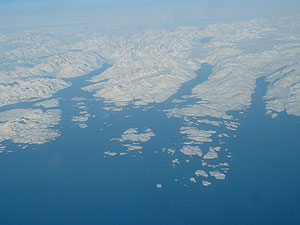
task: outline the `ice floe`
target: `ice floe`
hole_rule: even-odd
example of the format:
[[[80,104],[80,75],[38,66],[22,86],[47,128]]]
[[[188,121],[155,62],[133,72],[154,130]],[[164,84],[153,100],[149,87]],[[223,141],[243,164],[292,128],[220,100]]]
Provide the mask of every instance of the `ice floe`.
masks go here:
[[[186,135],[187,138],[193,141],[195,141],[195,143],[200,144],[206,142],[212,142],[211,136],[216,133],[216,131],[208,130],[200,130],[194,127],[181,127],[180,129],[180,133],[184,135]]]
[[[103,153],[105,154],[103,155],[112,156],[116,156],[117,154],[118,153],[107,151]]]
[[[143,148],[141,145],[142,143],[150,141],[151,138],[155,136],[154,132],[149,128],[144,128],[140,133],[137,128],[131,128],[124,131],[120,138],[112,138],[111,141],[117,141],[121,143],[127,150],[128,152],[131,151],[135,151],[139,150],[140,151],[139,153],[141,154],[142,152],[140,150],[144,149]]]
[[[199,146],[184,145],[180,151],[181,152],[186,155],[190,155],[191,156],[196,155],[201,157],[202,156],[202,152],[200,148],[199,147]]]
[[[214,179],[217,179],[224,180],[226,176],[226,175],[218,171],[210,171],[209,174],[214,177],[216,178]]]
[[[208,181],[204,181],[203,179],[202,184],[204,186],[210,186],[211,184],[212,183]]]
[[[218,155],[216,151],[211,147],[209,147],[209,151],[203,156],[203,159],[214,159],[218,158]]]
[[[91,116],[88,112],[84,102],[78,102],[76,105],[76,107],[82,110],[82,111],[79,112],[79,115],[75,116],[73,116],[71,120],[77,124],[81,129],[84,129],[88,127],[87,122],[88,120]]]
[[[162,188],[162,184],[156,184],[156,188],[161,189]]]
[[[195,173],[196,176],[199,176],[208,177],[208,174],[203,170],[197,170]]]
[[[133,128],[132,128],[125,131],[124,132],[119,140],[121,142],[127,141],[138,142],[146,142],[150,140],[151,138],[152,137],[156,135],[152,132],[152,130],[148,128],[143,131],[144,132],[138,133],[137,129]]]

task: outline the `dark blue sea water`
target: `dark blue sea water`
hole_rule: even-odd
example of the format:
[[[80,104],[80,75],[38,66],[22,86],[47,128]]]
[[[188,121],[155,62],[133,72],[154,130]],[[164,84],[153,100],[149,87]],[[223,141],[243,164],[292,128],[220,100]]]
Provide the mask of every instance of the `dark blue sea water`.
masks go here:
[[[73,86],[58,93],[56,97],[61,97],[62,122],[58,127],[63,134],[54,141],[43,145],[37,145],[25,150],[20,150],[13,153],[0,155],[0,224],[28,225],[41,224],[77,224],[126,225],[233,225],[286,225],[300,224],[300,166],[299,162],[300,154],[299,134],[300,126],[300,119],[283,113],[273,120],[265,115],[265,105],[261,98],[267,89],[263,78],[257,81],[257,88],[253,97],[253,104],[240,119],[241,127],[235,132],[237,138],[227,140],[226,145],[231,151],[233,156],[230,162],[230,169],[225,181],[216,181],[209,187],[204,187],[199,183],[186,188],[170,179],[194,170],[199,160],[187,165],[180,170],[170,167],[170,157],[164,153],[154,154],[154,151],[166,147],[180,148],[183,140],[178,131],[184,121],[180,118],[166,119],[166,113],[162,111],[174,106],[173,100],[191,93],[191,89],[197,84],[206,80],[212,69],[206,64],[197,73],[197,78],[184,84],[178,92],[163,104],[153,104],[154,108],[145,111],[128,106],[121,112],[109,112],[102,109],[103,103],[91,100],[92,93],[83,92],[80,88],[88,84],[87,78],[102,72],[108,65],[84,77],[72,79]],[[113,151],[123,147],[117,142],[109,142],[110,138],[118,137],[127,129],[133,127],[143,128],[150,127],[156,135],[148,142],[143,144],[143,154],[135,156],[103,158],[103,152],[108,150]],[[89,118],[87,129],[80,129],[69,121],[80,111],[69,98],[82,96],[91,99],[84,101],[90,113],[97,116]],[[163,189],[154,188],[157,183],[163,183]],[[32,104],[23,103],[22,107],[32,107]],[[133,117],[125,118],[126,114]],[[13,149],[13,144],[7,143]],[[189,104],[196,100],[190,100]]]

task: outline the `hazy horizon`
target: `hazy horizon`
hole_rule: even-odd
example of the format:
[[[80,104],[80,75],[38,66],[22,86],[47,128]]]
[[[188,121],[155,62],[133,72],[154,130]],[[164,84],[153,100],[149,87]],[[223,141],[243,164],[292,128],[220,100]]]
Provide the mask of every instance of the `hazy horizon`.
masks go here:
[[[91,0],[85,1],[81,0],[43,1],[32,0],[28,1],[22,0],[15,0],[9,1],[5,0],[0,2],[0,28],[9,28],[37,26],[88,23],[104,23],[110,25],[152,25],[175,24],[175,25],[205,23],[205,21],[216,22],[227,20],[247,19],[257,17],[268,17],[291,16],[297,15],[300,7],[300,2],[295,0],[288,0],[284,2],[278,0],[272,1],[268,0],[256,1],[239,1],[235,0],[225,1],[219,1],[215,0],[211,1],[196,1],[192,0],[182,1],[172,1],[168,0],[160,1],[144,1],[128,0],[124,1],[116,0],[110,1],[106,0],[100,1]]]

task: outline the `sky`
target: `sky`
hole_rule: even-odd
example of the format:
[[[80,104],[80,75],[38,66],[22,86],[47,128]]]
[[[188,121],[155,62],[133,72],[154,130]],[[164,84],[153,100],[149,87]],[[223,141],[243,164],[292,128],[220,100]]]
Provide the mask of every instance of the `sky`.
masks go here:
[[[166,24],[186,24],[205,23],[206,21],[217,22],[229,20],[258,17],[272,17],[292,15],[297,14],[300,10],[300,0],[195,0],[186,0],[182,1],[176,0],[100,0],[9,0],[0,0],[0,28],[23,27],[33,26],[54,25],[88,23],[102,23],[112,25],[122,25],[151,24],[155,25]]]

